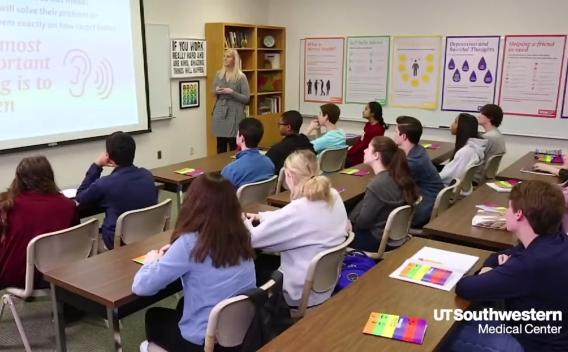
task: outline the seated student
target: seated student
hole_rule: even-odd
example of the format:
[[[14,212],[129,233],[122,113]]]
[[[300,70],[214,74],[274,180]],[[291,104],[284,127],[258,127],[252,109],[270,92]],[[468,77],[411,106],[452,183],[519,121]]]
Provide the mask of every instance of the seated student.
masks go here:
[[[29,242],[39,235],[68,228],[79,223],[77,208],[74,201],[63,196],[55,183],[53,171],[49,162],[44,156],[33,156],[21,160],[17,167],[15,178],[7,191],[0,194],[0,289],[11,287],[24,288],[25,284],[27,248]],[[35,284],[39,284],[41,280],[41,275],[35,275]]]
[[[227,179],[237,188],[243,185],[268,179],[274,175],[274,164],[270,159],[259,152],[258,146],[263,136],[264,130],[261,122],[254,118],[245,118],[238,125],[237,145],[240,150],[236,156],[236,160],[230,163],[223,168],[221,175]]]
[[[355,207],[350,214],[350,218],[356,238],[350,247],[360,250],[374,252],[378,250],[387,219],[392,210],[406,204],[413,205],[419,198],[418,191],[410,172],[404,152],[399,148],[391,138],[380,136],[372,139],[364,154],[364,163],[370,166],[376,175],[367,187],[364,197]],[[389,247],[398,247],[401,243],[389,243]]]
[[[103,240],[107,249],[113,249],[116,221],[121,214],[127,211],[148,207],[157,203],[157,192],[152,174],[147,169],[137,167],[133,165],[136,147],[134,139],[125,132],[114,132],[106,138],[106,149],[89,168],[83,181],[77,191],[76,201],[83,208],[102,208],[105,212],[105,218],[101,230]],[[109,176],[100,177],[104,167],[114,167],[114,169]]]
[[[482,163],[484,159],[487,140],[481,139],[478,132],[478,126],[476,118],[472,115],[467,113],[460,113],[451,126],[451,133],[456,136],[454,153],[448,164],[446,164],[440,173],[440,176],[444,185],[448,186],[454,178],[462,179],[468,167]]]
[[[438,194],[444,186],[440,177],[427,152],[423,146],[419,144],[423,129],[419,120],[413,117],[407,116],[401,116],[396,119],[397,124],[394,137],[396,144],[405,152],[410,172],[423,198],[415,211],[412,227],[417,228],[424,226],[429,221],[436,198]]]
[[[271,159],[275,167],[274,174],[278,174],[283,166],[285,159],[294,151],[302,149],[306,149],[314,151],[313,146],[307,137],[303,134],[299,133],[303,120],[302,116],[298,111],[292,110],[282,113],[279,123],[279,132],[284,138],[278,143],[274,145],[267,151],[266,156]]]
[[[171,244],[147,253],[143,265],[135,275],[131,289],[136,295],[145,296],[154,295],[174,281],[182,279],[184,298],[180,301],[176,310],[158,307],[150,308],[146,313],[146,335],[148,340],[169,351],[203,351],[206,329],[210,312],[215,305],[223,300],[239,294],[248,289],[256,287],[254,265],[253,261],[254,251],[251,246],[250,235],[242,220],[241,209],[233,187],[230,182],[217,174],[209,173],[195,179],[185,197],[171,240]]]
[[[344,130],[338,128],[336,125],[339,119],[340,114],[340,110],[338,106],[330,103],[320,106],[320,112],[317,119],[312,120],[308,128],[307,135],[318,135],[318,138],[311,141],[315,151],[318,154],[326,149],[337,149],[346,147],[346,135]],[[326,131],[324,135],[319,136],[321,127],[325,127]]]
[[[560,185],[566,201],[566,209],[563,222],[564,231],[568,234],[568,156],[565,155],[563,165],[554,165],[543,163],[534,163],[533,169],[550,173],[559,177],[560,179],[561,185]]]
[[[484,163],[492,156],[499,154],[504,154],[506,150],[505,138],[501,133],[498,128],[500,126],[503,119],[503,111],[498,105],[492,104],[486,104],[480,109],[480,113],[478,120],[479,125],[482,126],[485,132],[480,136],[488,141],[485,153]],[[475,175],[475,181],[478,182],[482,179],[483,170],[480,170],[478,174]]]
[[[468,300],[479,302],[504,301],[505,311],[513,311],[528,312],[532,311],[543,312],[559,311],[565,318],[568,314],[568,271],[563,269],[568,266],[568,237],[559,231],[564,207],[564,199],[557,186],[542,181],[526,181],[514,187],[510,194],[509,207],[506,214],[507,230],[513,232],[520,242],[518,246],[493,255],[488,259],[478,275],[464,277],[456,284],[456,294]],[[445,351],[568,351],[568,318],[557,321],[541,321],[537,319],[526,321],[474,321],[462,324],[448,340],[447,347],[440,350]],[[521,326],[521,333],[480,333],[479,326],[488,324],[494,327],[503,324]],[[547,325],[559,328],[556,333],[545,327]],[[530,332],[524,329],[530,327]]]
[[[316,156],[308,150],[300,150],[291,154],[286,160],[284,165],[285,173],[285,180],[291,192],[291,202],[279,210],[247,215],[254,221],[259,221],[259,225],[255,227],[249,225],[253,247],[271,252],[280,252],[281,264],[280,269],[283,273],[283,289],[284,297],[289,306],[298,306],[300,301],[309,264],[318,253],[341,244],[346,239],[348,224],[347,214],[342,200],[338,192],[332,188],[328,178],[320,175]],[[308,306],[320,304],[329,298],[333,290],[321,293],[311,293]],[[274,268],[256,268],[270,273]]]
[[[363,112],[363,118],[369,121],[364,126],[363,134],[349,149],[347,154],[346,167],[350,167],[362,163],[364,151],[373,137],[378,136],[383,136],[388,126],[384,121],[382,113],[382,108],[379,102],[372,101],[367,104]]]

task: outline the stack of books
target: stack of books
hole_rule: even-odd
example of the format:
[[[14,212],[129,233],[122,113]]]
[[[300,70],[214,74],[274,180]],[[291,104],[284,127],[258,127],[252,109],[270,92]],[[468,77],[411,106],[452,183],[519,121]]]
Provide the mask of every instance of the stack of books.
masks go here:
[[[271,97],[266,97],[262,98],[259,102],[259,113],[260,115],[277,113],[281,112],[281,97],[279,96],[269,96]]]

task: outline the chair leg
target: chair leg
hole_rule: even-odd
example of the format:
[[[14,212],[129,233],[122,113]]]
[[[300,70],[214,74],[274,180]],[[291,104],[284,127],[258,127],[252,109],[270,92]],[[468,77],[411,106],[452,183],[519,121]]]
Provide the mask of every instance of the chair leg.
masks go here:
[[[11,312],[15,322],[21,338],[26,352],[31,352],[31,348],[23,327],[22,323],[18,314],[15,306],[11,296],[7,294],[2,297],[3,305],[6,304],[10,307]]]
[[[2,318],[5,306],[6,306],[6,303],[3,296],[2,299],[2,300],[0,304],[0,319]]]

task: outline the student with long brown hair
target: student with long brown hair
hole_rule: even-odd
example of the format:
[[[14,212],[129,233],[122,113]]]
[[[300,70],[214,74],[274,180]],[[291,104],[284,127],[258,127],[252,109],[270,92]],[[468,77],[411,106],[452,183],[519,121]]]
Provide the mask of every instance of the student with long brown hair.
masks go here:
[[[384,136],[379,136],[372,139],[364,154],[364,163],[370,166],[376,175],[367,187],[364,198],[358,203],[350,214],[350,218],[356,237],[351,247],[366,251],[377,251],[379,246],[387,219],[391,211],[400,206],[407,204],[414,205],[419,197],[416,185],[411,175],[404,151],[400,149],[392,139]],[[389,243],[388,246],[393,247],[401,245],[397,243]]]
[[[14,179],[7,191],[0,194],[0,288],[11,287],[25,287],[27,245],[31,240],[39,235],[68,228],[78,223],[78,213],[75,203],[61,194],[55,182],[54,173],[48,160],[43,156],[33,156],[22,159],[17,167]],[[36,274],[36,285],[40,282],[41,276]]]
[[[250,234],[242,220],[241,208],[231,183],[219,175],[210,173],[203,175],[192,182],[179,213],[178,219],[171,238],[171,243],[159,250],[152,250],[146,255],[144,264],[135,276],[132,289],[135,294],[143,296],[153,295],[177,279],[181,279],[183,283],[184,301],[180,301],[176,310],[156,307],[146,311],[146,332],[148,340],[171,352],[176,351],[203,351],[207,323],[210,311],[219,302],[256,286],[253,258],[254,252],[251,245]]]
[[[283,273],[283,289],[284,297],[289,306],[298,306],[302,293],[308,267],[312,259],[321,252],[341,244],[346,239],[348,224],[347,214],[342,200],[338,192],[332,188],[328,178],[321,175],[315,154],[309,150],[298,150],[289,155],[284,164],[286,184],[291,191],[291,203],[276,211],[262,212],[257,215],[248,215],[259,222],[259,226],[251,227],[252,243],[254,247],[269,252],[279,252],[281,260],[280,269]],[[308,306],[320,304],[329,298],[332,291],[320,293],[311,293],[308,302]],[[271,272],[275,267],[265,268],[257,267],[257,271]]]

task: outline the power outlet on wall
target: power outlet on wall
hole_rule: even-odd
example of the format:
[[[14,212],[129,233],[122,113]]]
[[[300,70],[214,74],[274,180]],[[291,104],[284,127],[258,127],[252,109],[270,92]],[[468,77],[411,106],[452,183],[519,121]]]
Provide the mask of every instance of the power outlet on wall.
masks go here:
[[[159,150],[157,152],[157,158],[158,160],[162,159],[162,152],[163,151]]]

